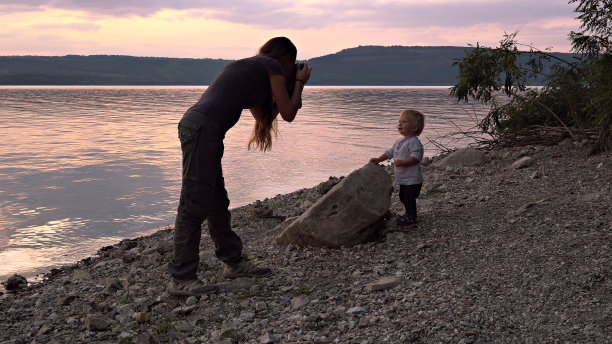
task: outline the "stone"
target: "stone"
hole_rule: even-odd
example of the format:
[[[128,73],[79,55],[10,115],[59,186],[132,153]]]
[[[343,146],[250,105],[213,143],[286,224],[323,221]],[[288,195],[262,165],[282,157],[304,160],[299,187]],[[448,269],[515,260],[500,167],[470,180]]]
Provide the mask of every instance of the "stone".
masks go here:
[[[79,325],[80,322],[78,318],[73,316],[66,318],[66,324],[70,325],[75,327]]]
[[[256,216],[266,218],[264,217],[269,217],[273,216],[273,209],[269,208],[269,207],[259,200],[257,200],[253,206],[253,211]]]
[[[276,239],[276,243],[282,245],[294,244],[300,246],[330,247],[331,248],[350,247],[363,242],[375,232],[377,228],[375,224],[380,222],[389,209],[391,194],[393,189],[391,177],[383,166],[368,163],[364,166],[352,172],[322,197],[299,217],[291,223],[287,227]]]
[[[133,338],[133,342],[136,344],[148,344],[153,343],[149,335],[142,333],[137,335]]]
[[[528,156],[524,156],[513,163],[512,166],[513,168],[518,169],[529,167],[533,164],[534,161],[533,158],[532,158]]]
[[[26,278],[20,275],[16,274],[15,274],[10,277],[4,282],[2,283],[7,291],[16,291],[20,289],[22,289],[26,287],[28,282]]]
[[[238,335],[237,331],[233,328],[225,328],[221,330],[219,336],[218,334],[218,339],[223,339],[227,338],[234,339],[238,337]]]
[[[309,299],[307,295],[301,295],[294,297],[291,301],[291,309],[296,310],[303,306],[309,302]]]
[[[533,179],[538,179],[543,177],[543,174],[541,170],[539,169],[535,171],[534,171],[531,176],[530,178]]]
[[[194,305],[198,304],[198,298],[194,296],[189,296],[186,301],[185,304],[188,306]]]
[[[135,261],[138,258],[138,254],[130,251],[127,251],[122,257],[122,261],[127,264],[127,263],[131,263]]]
[[[218,285],[223,292],[234,292],[242,290],[247,290],[254,286],[256,281],[252,278],[248,277],[241,277],[232,280],[226,283],[219,283]]]
[[[132,319],[138,323],[145,323],[149,321],[150,317],[149,313],[145,312],[137,312],[132,315]]]
[[[43,325],[38,331],[37,333],[37,337],[39,337],[45,335],[49,333],[53,330],[51,327]]]
[[[177,321],[174,325],[175,330],[180,331],[178,332],[188,333],[193,331],[193,325],[186,321]]]
[[[136,247],[138,246],[138,244],[137,240],[133,239],[125,239],[121,241],[120,244],[121,249],[126,251]]]
[[[96,314],[88,314],[86,320],[86,326],[88,330],[95,331],[104,331],[109,329],[113,323],[110,319],[104,317],[104,316]]]
[[[129,282],[125,279],[113,278],[107,278],[106,283],[106,289],[111,291],[118,290],[125,290],[127,291],[129,286]]]
[[[67,306],[71,304],[71,303],[80,298],[76,295],[69,295],[65,297],[64,297],[61,302],[60,305],[63,306]]]
[[[87,271],[83,270],[75,270],[73,273],[73,280],[80,280],[87,281],[92,279],[92,278],[91,274]]]
[[[362,313],[368,311],[363,307],[359,306],[355,306],[355,307],[350,308],[345,312],[349,314]]]
[[[321,195],[325,194],[331,190],[334,186],[340,182],[340,179],[335,177],[328,177],[330,178],[326,181],[322,183],[317,186],[317,192],[321,194]]]
[[[161,241],[156,248],[157,252],[163,255],[169,252],[172,252],[173,250],[173,243],[169,241]]]
[[[480,166],[485,164],[489,161],[485,153],[476,149],[472,148],[466,148],[464,149],[460,149],[437,161],[433,163],[433,166],[437,168],[447,169],[450,168],[472,166]]]
[[[280,336],[274,335],[267,332],[265,334],[258,338],[259,342],[263,344],[267,344],[277,342],[280,340]]]
[[[574,146],[574,141],[572,139],[568,138],[567,138],[557,144],[561,147],[566,148],[573,148]]]
[[[178,307],[172,310],[171,314],[186,315],[192,312],[198,308],[198,305],[194,305],[190,306],[186,306]]]
[[[366,290],[371,291],[377,291],[391,289],[399,285],[399,281],[397,278],[391,277],[384,277],[373,283],[370,283],[366,285]]]

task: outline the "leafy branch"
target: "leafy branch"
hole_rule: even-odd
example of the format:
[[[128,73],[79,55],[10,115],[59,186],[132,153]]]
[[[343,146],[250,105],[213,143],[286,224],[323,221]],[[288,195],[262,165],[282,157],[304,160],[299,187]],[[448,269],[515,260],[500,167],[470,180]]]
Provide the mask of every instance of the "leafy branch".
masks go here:
[[[460,101],[474,100],[491,105],[490,113],[478,124],[483,132],[491,132],[495,135],[509,135],[533,127],[551,127],[558,126],[567,132],[572,139],[577,140],[576,130],[596,130],[600,133],[590,153],[594,154],[609,149],[612,129],[612,61],[610,37],[612,33],[610,11],[612,0],[571,0],[570,3],[580,2],[575,11],[581,14],[576,18],[582,20],[581,33],[571,32],[569,36],[575,52],[581,55],[574,61],[568,61],[548,52],[518,42],[516,38],[518,32],[505,34],[498,47],[492,48],[477,45],[454,63],[459,69],[456,84],[450,89],[450,96]],[[538,88],[528,86],[540,81],[543,77],[543,86]],[[528,51],[520,51],[521,47],[529,47]],[[506,96],[502,100],[499,95]]]

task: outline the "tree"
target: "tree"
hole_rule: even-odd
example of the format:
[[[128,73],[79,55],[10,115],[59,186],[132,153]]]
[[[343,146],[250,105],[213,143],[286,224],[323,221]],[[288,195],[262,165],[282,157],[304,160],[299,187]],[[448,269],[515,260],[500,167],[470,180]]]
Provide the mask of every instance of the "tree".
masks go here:
[[[591,55],[610,54],[612,47],[610,39],[612,35],[612,1],[608,0],[581,0],[574,12],[581,13],[576,19],[581,20],[581,32],[570,32],[569,36],[572,41],[573,49],[576,51],[585,53]],[[570,0],[570,3],[578,2],[578,0]]]
[[[610,149],[612,114],[612,71],[611,16],[612,0],[581,0],[575,11],[581,14],[576,18],[581,20],[581,32],[568,34],[577,57],[571,61],[563,60],[546,50],[541,50],[529,45],[520,44],[516,39],[518,32],[505,34],[498,48],[482,47],[478,45],[455,63],[459,68],[458,81],[451,89],[450,96],[460,101],[476,100],[492,106],[489,113],[479,124],[482,130],[498,137],[535,126],[564,128],[568,135],[575,139],[578,131],[598,130],[598,136],[590,154]],[[539,80],[543,80],[543,88],[529,88]],[[551,68],[544,68],[547,61],[553,62]]]

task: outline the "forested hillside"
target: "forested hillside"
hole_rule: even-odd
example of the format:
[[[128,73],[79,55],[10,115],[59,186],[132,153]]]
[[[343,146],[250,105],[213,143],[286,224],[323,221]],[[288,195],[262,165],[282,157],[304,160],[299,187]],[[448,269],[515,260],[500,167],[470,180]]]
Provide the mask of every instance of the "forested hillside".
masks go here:
[[[0,85],[208,85],[221,68],[232,60],[142,57],[104,55],[82,56],[78,55],[61,56],[0,56]],[[362,46],[354,48],[346,49],[334,54],[313,58],[308,61],[313,68],[310,85],[416,85],[421,86],[454,84],[457,70],[453,65],[454,60],[464,57],[467,47],[445,47]],[[567,59],[571,58],[570,54],[557,54]]]
[[[0,57],[0,84],[5,85],[204,85],[209,83],[224,65],[232,60],[140,57],[105,55],[82,56],[74,55],[53,57],[31,56],[20,56]]]
[[[313,69],[312,79],[313,84],[330,85],[452,85],[458,70],[453,65],[454,60],[463,56],[468,48],[458,47],[409,47],[395,46],[391,47],[369,46],[362,46],[356,48],[346,49],[334,54],[315,58],[309,61]]]

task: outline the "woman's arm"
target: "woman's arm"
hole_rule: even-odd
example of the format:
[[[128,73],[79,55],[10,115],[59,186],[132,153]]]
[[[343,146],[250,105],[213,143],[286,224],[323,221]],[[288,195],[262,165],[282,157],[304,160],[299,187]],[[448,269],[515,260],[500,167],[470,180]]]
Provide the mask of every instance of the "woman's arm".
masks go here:
[[[292,96],[287,93],[285,82],[285,77],[282,75],[271,74],[270,77],[271,88],[272,92],[278,112],[285,121],[289,122],[293,121],[298,111],[302,104],[301,97],[305,83],[309,80],[311,69],[306,63],[303,68],[297,71],[294,90]]]

